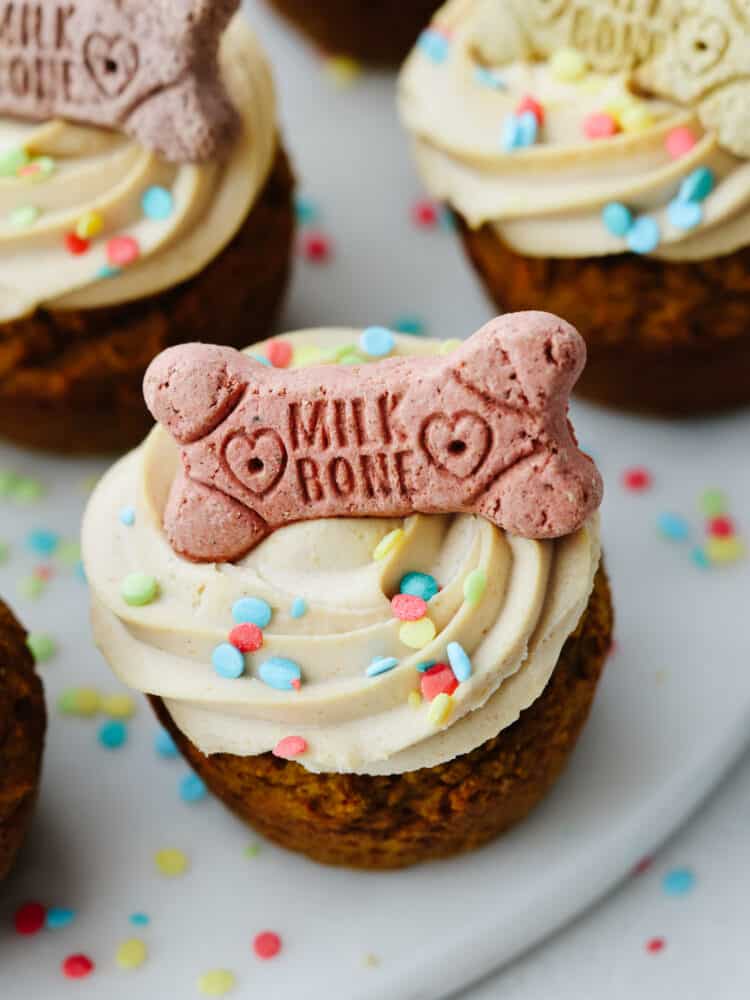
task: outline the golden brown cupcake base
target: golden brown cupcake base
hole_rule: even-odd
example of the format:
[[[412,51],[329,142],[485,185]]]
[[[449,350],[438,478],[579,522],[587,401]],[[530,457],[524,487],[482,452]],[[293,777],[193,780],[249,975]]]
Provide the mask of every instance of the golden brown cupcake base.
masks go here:
[[[588,343],[588,364],[575,390],[579,395],[608,406],[666,416],[687,416],[729,409],[750,403],[750,247],[719,259],[691,262],[672,262],[630,254],[588,259],[543,259],[520,256],[504,244],[490,225],[474,231],[459,217],[459,224],[465,246],[492,300],[505,311],[540,309],[562,316],[578,328]]]
[[[206,757],[177,729],[160,698],[150,698],[154,709],[188,761],[216,796],[269,839],[323,863],[370,869],[398,868],[475,849],[521,821],[547,793],[565,766],[587,718],[611,642],[613,615],[606,573],[600,569],[588,607],[575,633],[566,642],[552,677],[542,696],[510,727],[469,754],[442,765],[399,776],[313,775],[297,764],[266,754],[250,758],[223,754]]]
[[[322,50],[332,55],[347,55],[374,65],[398,66],[412,48],[421,30],[426,27],[444,0],[366,0],[314,0],[269,0],[270,5],[302,31]]]
[[[238,234],[200,274],[164,292],[123,305],[82,311],[38,311],[28,318],[0,325],[0,434],[23,445],[69,453],[122,451],[138,443],[153,424],[142,397],[142,378],[149,363],[161,350],[180,342],[200,341],[244,347],[269,335],[288,282],[294,225],[293,178],[285,152],[280,147],[267,183]]]
[[[0,881],[7,875],[24,838],[36,803],[46,723],[46,715],[41,682],[35,672],[32,655],[26,645],[26,634],[5,605],[0,601]]]

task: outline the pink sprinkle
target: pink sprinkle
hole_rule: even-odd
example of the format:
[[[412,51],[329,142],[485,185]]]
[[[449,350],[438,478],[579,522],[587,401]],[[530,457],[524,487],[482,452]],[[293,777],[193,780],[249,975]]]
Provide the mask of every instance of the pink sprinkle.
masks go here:
[[[34,935],[39,932],[44,925],[46,912],[44,907],[38,902],[30,902],[21,906],[16,912],[14,918],[14,923],[16,932],[21,935],[28,936]]]
[[[732,519],[725,515],[711,518],[708,524],[708,534],[713,537],[720,538],[730,538],[734,536],[735,532],[735,528]]]
[[[661,937],[654,937],[647,942],[646,949],[649,953],[654,954],[658,953],[664,950],[666,943],[665,939]]]
[[[625,471],[622,477],[622,483],[625,489],[634,492],[643,492],[649,489],[653,483],[653,478],[650,472],[644,467],[634,467]]]
[[[458,687],[458,682],[450,666],[446,664],[436,664],[422,675],[420,681],[421,692],[425,701],[431,702],[440,694],[452,695]]]
[[[433,202],[426,199],[420,199],[413,205],[411,213],[413,222],[418,226],[423,228],[427,228],[435,226],[439,219],[439,207]]]
[[[290,682],[293,689],[297,690],[298,692],[301,688],[301,681],[299,678],[295,678]]]
[[[134,238],[127,236],[112,237],[107,243],[106,248],[107,257],[111,265],[119,267],[130,264],[137,260],[140,254],[140,250],[138,242]]]
[[[536,118],[539,126],[543,126],[545,122],[545,111],[543,106],[531,95],[525,95],[519,103],[516,109],[516,115],[520,115],[528,111],[532,112]]]
[[[279,935],[271,931],[265,931],[256,935],[253,941],[253,949],[257,957],[264,960],[270,959],[276,956],[281,949],[281,939]]]
[[[618,132],[619,128],[616,119],[611,115],[604,112],[597,112],[587,115],[583,122],[583,131],[587,138],[593,140],[612,137]]]
[[[261,648],[263,644],[263,634],[260,628],[256,625],[252,623],[243,623],[233,628],[229,634],[229,642],[241,652],[246,653],[255,652]]]
[[[288,367],[292,360],[293,354],[293,348],[289,341],[283,340],[273,340],[268,345],[266,351],[267,358],[275,368],[284,368]]]
[[[391,605],[394,616],[401,621],[417,621],[425,617],[427,613],[427,604],[422,598],[415,595],[405,594],[397,594],[392,598]]]
[[[673,159],[677,160],[690,153],[697,143],[697,139],[693,131],[688,126],[684,126],[673,129],[666,137],[665,144],[668,153]]]
[[[304,738],[297,736],[289,736],[279,741],[273,750],[273,755],[283,759],[291,759],[305,753],[308,748],[308,744]]]
[[[45,581],[49,581],[52,577],[54,572],[52,567],[43,564],[35,568],[33,572],[35,578]]]
[[[79,979],[87,977],[94,969],[94,962],[87,956],[83,954],[74,954],[67,957],[62,963],[62,972],[66,978],[75,979]]]
[[[328,261],[332,254],[332,246],[330,241],[326,236],[319,232],[310,232],[303,235],[300,246],[302,255],[309,261],[315,263],[324,263]]]

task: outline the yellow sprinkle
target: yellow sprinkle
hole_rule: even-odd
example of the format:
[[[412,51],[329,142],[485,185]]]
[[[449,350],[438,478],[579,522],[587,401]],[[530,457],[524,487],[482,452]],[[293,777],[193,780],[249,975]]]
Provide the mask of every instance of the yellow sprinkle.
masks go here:
[[[104,223],[102,216],[98,212],[90,211],[84,214],[77,222],[75,228],[76,235],[81,239],[90,239],[96,237],[102,230]]]
[[[441,345],[439,349],[439,355],[443,356],[451,353],[463,343],[460,339],[446,339]]]
[[[441,693],[436,696],[430,704],[428,715],[429,722],[436,727],[443,725],[447,722],[452,712],[453,702],[452,696],[444,693]]]
[[[409,693],[408,702],[409,706],[416,709],[420,707],[422,703],[422,698],[420,692],[414,690]]]
[[[404,622],[400,628],[399,633],[399,637],[402,643],[413,649],[421,649],[431,641],[436,635],[436,629],[435,625],[431,619],[425,617],[417,621]]]
[[[198,989],[202,995],[214,997],[222,997],[233,989],[236,984],[236,979],[233,973],[227,970],[217,969],[205,973],[198,979]]]
[[[556,79],[565,82],[574,82],[581,79],[586,75],[588,68],[587,60],[578,50],[571,48],[563,48],[553,54],[549,62],[551,73]]]
[[[360,63],[350,57],[342,56],[335,56],[326,59],[324,65],[326,74],[335,85],[343,88],[351,85],[358,79],[362,72]]]
[[[741,539],[737,538],[712,538],[707,541],[705,548],[706,554],[712,563],[721,564],[729,564],[738,561],[744,557],[746,553],[745,547]]]
[[[127,719],[133,716],[136,708],[134,700],[132,697],[126,694],[116,694],[107,696],[101,698],[101,709],[103,713],[114,719]]]
[[[96,715],[100,707],[100,695],[94,688],[75,688],[66,690],[60,697],[58,703],[61,712],[70,715],[88,717]]]
[[[653,116],[647,107],[642,104],[633,104],[624,108],[619,114],[618,119],[621,128],[626,132],[637,132],[644,131],[650,128],[654,125],[654,120]]]
[[[155,863],[160,873],[167,877],[175,877],[184,874],[188,866],[188,858],[183,852],[177,849],[168,848],[158,851],[155,856]]]
[[[322,362],[323,357],[323,353],[320,348],[314,345],[302,345],[294,348],[293,355],[293,367],[297,368],[301,368]]]
[[[124,941],[118,946],[116,954],[116,964],[123,969],[130,970],[138,968],[145,962],[147,955],[146,945],[142,940],[134,938]]]
[[[405,534],[404,530],[399,528],[392,531],[382,538],[376,547],[373,552],[373,561],[381,561],[402,543]]]

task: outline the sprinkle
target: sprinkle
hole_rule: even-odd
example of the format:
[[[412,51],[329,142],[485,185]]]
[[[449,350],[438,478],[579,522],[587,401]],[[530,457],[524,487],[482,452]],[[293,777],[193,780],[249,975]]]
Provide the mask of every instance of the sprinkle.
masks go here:
[[[746,550],[742,540],[735,538],[712,538],[705,544],[705,553],[711,563],[720,565],[731,564],[740,561],[746,555]]]
[[[439,585],[433,576],[425,573],[417,572],[409,572],[402,577],[399,586],[399,593],[411,595],[421,598],[425,602],[429,601],[439,593]]]
[[[23,229],[31,227],[37,220],[40,216],[40,212],[39,208],[31,204],[16,206],[7,216],[7,221],[10,226],[17,229]]]
[[[411,211],[411,218],[418,227],[427,228],[435,226],[439,219],[439,206],[434,202],[428,199],[420,199],[413,204]]]
[[[646,944],[646,949],[649,953],[654,954],[660,953],[666,946],[666,942],[664,938],[658,937],[650,939]]]
[[[659,532],[666,538],[671,541],[675,541],[679,542],[686,541],[690,535],[690,529],[686,520],[679,515],[672,513],[664,513],[659,515],[657,521]]]
[[[229,642],[242,653],[249,653],[256,652],[263,646],[263,634],[260,628],[253,623],[248,622],[234,627],[229,634]]]
[[[40,577],[32,575],[21,579],[18,585],[19,593],[24,597],[30,599],[37,599],[44,591],[47,583]]]
[[[301,597],[296,597],[293,602],[290,611],[290,616],[294,619],[298,619],[302,617],[306,614],[308,609],[307,602]]]
[[[481,66],[477,66],[475,70],[475,79],[478,84],[497,90],[507,90],[507,83],[501,74],[497,71]]]
[[[645,131],[654,125],[654,118],[651,112],[645,104],[634,103],[624,107],[618,116],[618,120],[621,127],[624,131],[628,133]]]
[[[285,340],[273,340],[268,343],[266,350],[267,356],[273,367],[278,368],[287,368],[291,363],[293,355],[293,348],[290,342]]]
[[[31,633],[27,636],[26,643],[33,656],[36,663],[44,662],[53,657],[57,649],[55,641],[48,633]]]
[[[431,703],[428,712],[428,719],[431,725],[437,727],[445,724],[448,720],[452,712],[453,704],[453,700],[451,695],[444,693],[439,693]]]
[[[399,621],[416,622],[423,618],[427,613],[427,604],[423,598],[415,595],[399,593],[392,598],[391,607],[394,615]]]
[[[735,533],[734,525],[730,517],[723,515],[712,517],[707,526],[707,531],[709,535],[718,538],[727,538],[732,537]]]
[[[61,966],[64,977],[71,979],[80,979],[85,978],[92,973],[95,967],[94,962],[87,956],[83,954],[73,954],[64,959]]]
[[[380,561],[384,559],[401,544],[405,536],[404,530],[399,528],[392,531],[385,535],[374,549],[373,556],[373,561]]]
[[[428,671],[437,664],[437,661],[431,660],[419,663],[416,668],[418,672],[423,673]]]
[[[685,202],[700,202],[705,200],[713,191],[715,183],[715,176],[712,170],[706,167],[699,167],[684,179],[679,190],[678,200]]]
[[[610,114],[606,112],[594,112],[585,117],[583,123],[583,130],[584,134],[588,139],[593,140],[609,138],[617,134],[619,128],[617,120]]]
[[[699,509],[707,516],[714,516],[726,513],[728,506],[728,500],[725,493],[717,489],[707,489],[701,496],[699,502]]]
[[[503,124],[501,140],[501,145],[504,151],[508,152],[533,146],[537,142],[539,127],[539,122],[535,114],[531,111],[525,111],[522,115],[507,115]]]
[[[72,924],[75,918],[75,910],[59,907],[52,907],[47,911],[45,923],[48,929],[54,931],[63,929]]]
[[[696,567],[703,570],[712,568],[710,561],[704,550],[699,545],[698,547],[693,548],[690,555],[692,561]]]
[[[252,842],[246,846],[243,853],[245,857],[250,858],[254,858],[259,855],[261,850],[260,845],[256,842]]]
[[[222,997],[231,991],[236,986],[236,978],[231,971],[223,969],[216,969],[203,973],[198,980],[198,989],[201,994],[212,997]]]
[[[161,729],[156,735],[154,742],[155,749],[158,754],[165,758],[173,758],[178,756],[178,749],[171,734],[166,729]]]
[[[148,926],[150,923],[150,919],[148,915],[142,912],[136,912],[131,914],[129,918],[131,925],[139,927]]]
[[[118,967],[124,970],[131,970],[136,969],[143,965],[146,960],[147,954],[146,944],[140,939],[133,938],[124,941],[117,947],[115,960]]]
[[[295,347],[294,358],[294,366],[301,368],[313,365],[321,362],[323,358],[323,353],[316,345],[299,345]]]
[[[104,265],[97,270],[95,277],[102,280],[116,277],[122,273],[122,268],[107,265]]]
[[[409,691],[407,702],[411,708],[415,709],[420,707],[422,703],[422,698],[421,693],[415,690]]]
[[[310,199],[298,193],[295,197],[295,211],[297,222],[301,225],[309,225],[319,221],[320,215],[317,205]]]
[[[487,581],[485,572],[481,569],[475,569],[465,578],[463,589],[465,601],[470,606],[477,606],[481,601],[485,593]]]
[[[54,554],[58,547],[60,542],[60,536],[58,533],[46,530],[37,530],[30,532],[27,538],[27,547],[34,553],[43,557],[48,557]]]
[[[395,346],[395,338],[393,333],[385,327],[372,326],[363,331],[360,337],[359,344],[361,349],[366,355],[374,357],[386,357],[392,352]]]
[[[17,173],[19,177],[27,179],[35,183],[43,181],[47,179],[54,173],[56,166],[54,159],[52,157],[44,156],[42,157],[36,157],[20,168]]]
[[[354,59],[347,56],[339,55],[326,58],[324,62],[324,68],[326,76],[339,88],[345,88],[350,86],[358,79],[362,72],[361,64]]]
[[[425,701],[432,702],[439,694],[452,695],[457,688],[459,682],[448,664],[437,664],[422,675],[420,682],[421,693]]]
[[[673,869],[664,876],[662,883],[663,889],[668,895],[677,896],[682,896],[687,894],[694,888],[696,880],[694,873],[689,869],[683,868],[681,869]]]
[[[102,231],[104,224],[104,220],[100,213],[93,211],[89,211],[80,217],[76,223],[75,228],[75,233],[78,238],[82,240],[89,240],[95,237]]]
[[[92,688],[72,688],[63,692],[57,703],[58,709],[62,714],[80,717],[92,717],[98,713],[100,706],[100,697],[99,692]]]
[[[445,356],[450,354],[462,345],[463,341],[456,338],[451,338],[443,341],[440,346],[438,353],[441,356]]]
[[[328,237],[321,233],[316,231],[303,234],[300,244],[300,250],[303,256],[308,262],[315,263],[326,263],[332,255],[332,244]]]
[[[282,759],[290,759],[302,755],[307,751],[308,747],[307,741],[303,738],[298,736],[289,736],[279,741],[273,749],[273,755]]]
[[[201,777],[191,772],[181,779],[179,787],[179,794],[182,801],[188,803],[192,803],[203,800],[207,794],[207,788]]]
[[[17,477],[12,493],[13,498],[17,503],[26,504],[37,502],[43,496],[45,491],[43,486],[39,481],[26,477]]]
[[[67,232],[64,237],[64,241],[66,248],[71,255],[76,256],[80,256],[88,252],[90,245],[89,241],[80,237],[74,232]]]
[[[424,56],[432,62],[437,65],[443,64],[448,58],[450,51],[450,46],[448,38],[441,32],[432,28],[428,28],[421,33],[417,42],[417,46]]]
[[[136,514],[134,507],[130,506],[126,506],[121,509],[118,516],[120,523],[127,527],[131,527],[135,524]]]
[[[409,621],[401,625],[399,632],[399,637],[402,643],[410,648],[417,649],[421,649],[431,641],[435,637],[436,631],[436,626],[430,618],[424,617],[418,621]]]
[[[119,694],[108,695],[101,698],[100,705],[101,711],[106,715],[113,719],[120,719],[124,720],[132,718],[136,710],[135,700],[129,695],[124,693],[117,693]]]
[[[258,672],[261,680],[269,686],[277,690],[287,691],[295,689],[295,682],[300,682],[302,675],[301,669],[295,661],[281,657],[271,657],[260,665]]]
[[[661,235],[659,226],[653,218],[644,215],[637,217],[627,235],[628,248],[634,253],[641,255],[652,253],[660,245]]]
[[[550,70],[554,78],[563,82],[575,82],[586,75],[588,68],[587,60],[578,50],[571,48],[562,48],[554,53],[549,61]]]
[[[644,467],[634,467],[625,471],[622,477],[622,484],[625,489],[632,492],[643,492],[649,490],[653,484],[653,478],[649,470]]]
[[[450,642],[447,647],[447,651],[449,662],[458,681],[462,683],[468,680],[472,674],[472,664],[470,658],[461,645],[457,642]]]
[[[211,660],[215,671],[220,677],[227,679],[237,679],[242,676],[245,670],[245,663],[243,654],[231,643],[221,643],[213,651]]]
[[[523,96],[516,109],[516,114],[520,116],[527,112],[532,113],[536,119],[538,126],[541,127],[545,124],[545,108],[532,96],[527,94]]]
[[[121,595],[126,603],[131,606],[144,606],[153,602],[159,594],[159,585],[153,576],[139,572],[128,574],[121,583]]]
[[[0,565],[1,565],[8,561],[10,554],[10,546],[6,542],[0,541]]]
[[[251,353],[249,356],[254,360],[266,367],[272,367],[271,363],[267,357],[263,355],[256,353]]]
[[[244,597],[235,602],[232,608],[232,617],[237,624],[251,623],[263,629],[269,625],[273,613],[269,604],[264,599],[253,597]]]
[[[164,220],[170,217],[174,209],[174,200],[171,192],[162,186],[154,185],[145,190],[141,198],[141,208],[146,218],[156,221]]]
[[[404,315],[397,318],[393,324],[393,329],[400,333],[415,336],[425,335],[427,327],[425,321],[418,316]]]
[[[673,159],[678,160],[690,153],[697,143],[697,139],[693,131],[688,126],[684,126],[673,129],[669,132],[665,141],[665,146],[668,153]]]
[[[276,956],[281,950],[281,938],[277,933],[270,931],[265,931],[256,935],[253,941],[253,949],[257,957],[264,960],[270,959]]]
[[[0,150],[0,177],[6,177],[15,176],[29,161],[28,153],[21,147],[12,147]]]
[[[624,238],[632,228],[633,224],[633,215],[629,208],[623,204],[616,202],[612,202],[605,206],[602,213],[602,219],[605,226],[609,232],[618,237]]]
[[[45,921],[45,909],[39,902],[28,902],[17,909],[14,915],[14,924],[16,932],[20,935],[29,936],[34,935],[40,931],[44,925]]]
[[[698,227],[703,220],[704,214],[703,209],[700,203],[675,199],[668,205],[668,218],[671,225],[675,228],[684,231],[689,231]]]
[[[98,734],[98,740],[101,746],[107,749],[118,749],[124,745],[127,741],[128,733],[126,724],[120,720],[109,720],[100,727]]]
[[[398,666],[399,660],[394,657],[380,657],[373,660],[366,670],[366,676],[373,677],[389,672]]]
[[[183,875],[188,867],[188,858],[181,850],[173,848],[167,848],[159,851],[155,854],[154,860],[156,867],[160,874],[166,877],[175,877]]]

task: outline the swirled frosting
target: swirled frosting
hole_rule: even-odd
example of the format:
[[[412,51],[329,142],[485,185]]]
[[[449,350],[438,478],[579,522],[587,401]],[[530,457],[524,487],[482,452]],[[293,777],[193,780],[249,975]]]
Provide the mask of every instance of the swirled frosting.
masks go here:
[[[734,252],[750,243],[750,163],[722,149],[717,133],[702,126],[696,111],[673,103],[632,93],[627,72],[589,72],[582,78],[567,82],[558,78],[548,61],[517,60],[495,67],[486,63],[493,52],[504,53],[507,39],[492,36],[509,30],[507,25],[484,0],[451,0],[438,12],[434,27],[440,46],[438,55],[427,45],[419,45],[406,63],[400,81],[400,107],[403,120],[412,135],[418,169],[431,194],[455,207],[473,229],[490,223],[504,242],[525,256],[584,257],[621,253],[628,249],[623,239],[604,226],[602,212],[612,202],[626,204],[636,214],[648,214],[658,225],[661,237],[653,256],[676,259],[704,259]],[[703,204],[701,222],[688,229],[673,225],[668,208],[686,177],[703,166],[714,172],[715,188]],[[541,142],[506,152],[501,139],[504,120],[531,94],[546,110]],[[585,138],[583,123],[588,115],[635,103],[648,117],[646,127],[592,140]],[[674,130],[688,127],[697,141],[689,153],[674,160],[665,141]]]
[[[565,642],[586,610],[599,560],[598,522],[593,520],[577,533],[555,541],[536,542],[510,536],[475,516],[416,515],[407,519],[334,519],[298,523],[279,530],[236,564],[193,564],[174,554],[162,529],[163,510],[178,463],[177,447],[159,426],[141,447],[115,465],[96,488],[85,516],[83,534],[84,562],[92,593],[92,618],[96,641],[117,675],[131,687],[163,698],[176,724],[202,752],[252,755],[267,752],[288,735],[301,736],[309,749],[297,760],[309,770],[376,774],[399,773],[437,764],[466,753],[512,724],[543,692]],[[246,673],[236,681],[218,677],[211,663],[212,650],[228,638],[234,601],[249,596],[264,599],[274,611],[260,650],[246,657]],[[431,574],[442,588],[427,606],[435,637],[417,651],[403,643],[389,602],[410,570]],[[408,696],[420,688],[419,663],[446,660],[447,644],[457,641],[471,658],[473,673],[454,691],[451,714],[436,725],[426,704]],[[291,335],[296,361],[331,356],[357,341],[354,331],[314,331]],[[301,689],[281,692],[263,683],[257,669],[269,657],[283,657],[301,666]],[[131,607],[121,597],[121,580],[137,570],[157,578],[159,598],[147,606]],[[440,342],[398,337],[395,354],[435,353]],[[487,584],[479,603],[467,599],[464,583],[474,570],[482,570]],[[378,543],[397,527],[404,529],[403,541],[379,561],[373,557]],[[395,657],[399,665],[382,676],[366,677],[366,667],[379,657]],[[135,524],[128,528],[117,516],[125,505],[135,507]],[[301,597],[307,613],[295,618],[291,609]]]
[[[141,298],[177,284],[203,269],[236,234],[263,186],[271,166],[277,143],[274,90],[269,67],[248,25],[238,15],[221,41],[220,60],[225,85],[241,116],[241,129],[225,160],[200,164],[170,164],[123,134],[54,120],[40,125],[0,118],[0,321],[16,320],[42,306],[58,310],[94,308]],[[85,252],[65,241],[92,217],[97,230]],[[126,254],[135,242],[138,258],[121,266],[108,250],[111,239],[126,238]],[[158,193],[149,206],[143,196],[154,188]]]

